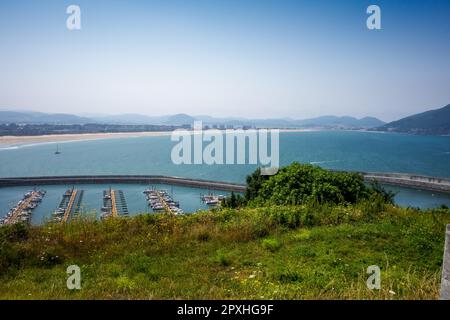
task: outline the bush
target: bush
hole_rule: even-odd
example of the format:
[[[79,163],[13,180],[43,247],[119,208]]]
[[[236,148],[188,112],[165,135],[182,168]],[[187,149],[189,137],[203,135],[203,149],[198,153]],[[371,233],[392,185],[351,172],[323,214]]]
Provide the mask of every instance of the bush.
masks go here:
[[[281,272],[275,275],[274,278],[280,282],[283,283],[287,283],[302,282],[303,278],[302,275],[294,271],[288,270],[287,271]]]
[[[329,171],[316,166],[294,162],[289,166],[281,168],[277,174],[263,181],[258,189],[257,196],[253,198],[256,203],[266,205],[270,204],[279,205],[295,205],[304,204],[312,202],[340,204],[345,203],[356,203],[361,199],[365,199],[370,195],[371,191],[364,183],[362,176],[356,173],[336,172]],[[252,177],[251,181],[256,180]],[[255,176],[256,172],[251,176]]]
[[[5,241],[5,240],[9,241],[14,242],[22,241],[27,239],[29,234],[29,227],[27,224],[23,223],[16,223],[18,224],[6,225],[1,227],[0,230],[0,241]]]
[[[5,274],[10,268],[18,265],[20,261],[20,258],[18,253],[15,249],[12,244],[6,241],[2,241],[0,244],[0,274]]]
[[[262,246],[266,249],[272,252],[276,252],[277,251],[281,248],[282,244],[279,240],[275,239],[264,239],[262,242]]]
[[[230,196],[223,199],[221,203],[222,207],[232,208],[236,208],[244,206],[247,203],[245,199],[239,194],[235,194],[233,191]]]
[[[117,289],[121,292],[129,292],[136,288],[136,283],[131,279],[125,276],[121,276],[115,280]]]
[[[229,266],[231,263],[231,261],[222,250],[218,250],[216,253],[216,262],[217,262],[222,266]]]

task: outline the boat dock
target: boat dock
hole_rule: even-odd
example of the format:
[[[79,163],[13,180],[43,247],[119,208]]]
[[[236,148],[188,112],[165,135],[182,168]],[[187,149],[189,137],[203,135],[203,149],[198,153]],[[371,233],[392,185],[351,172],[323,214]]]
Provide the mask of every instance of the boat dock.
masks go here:
[[[118,191],[114,192],[115,201],[115,205],[116,209],[118,215],[128,215],[129,213],[124,193],[122,190],[116,190]]]
[[[85,191],[72,188],[68,190],[64,193],[61,201],[59,205],[57,210],[55,210],[54,214],[54,220],[58,222],[66,222],[75,215],[79,214],[83,196],[84,192]]]
[[[184,214],[183,210],[179,207],[179,203],[173,200],[173,198],[169,195],[167,191],[163,190],[159,190],[151,188],[144,191],[143,193],[146,194],[147,198],[148,205],[151,207],[154,212],[164,211],[169,214],[177,215],[180,214]]]
[[[31,216],[32,210],[36,208],[38,204],[42,199],[45,194],[45,191],[39,191],[33,190],[35,191],[30,191],[25,194],[23,199],[19,201],[17,205],[9,211],[5,218],[0,219],[0,224],[14,224],[20,222],[29,222]]]
[[[103,196],[102,219],[110,216],[114,217],[118,217],[120,215],[128,215],[129,213],[127,205],[124,194],[122,190],[115,190],[111,189],[103,191]]]
[[[73,218],[75,216],[77,216],[81,213],[82,201],[84,193],[84,190],[79,190],[77,193],[77,197],[74,201],[74,208],[72,214]]]

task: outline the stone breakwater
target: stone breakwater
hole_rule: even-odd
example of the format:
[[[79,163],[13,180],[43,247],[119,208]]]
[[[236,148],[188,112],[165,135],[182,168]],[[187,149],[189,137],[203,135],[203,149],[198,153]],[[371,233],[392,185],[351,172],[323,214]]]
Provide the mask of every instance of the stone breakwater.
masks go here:
[[[369,182],[372,181],[377,181],[382,184],[393,185],[433,191],[448,193],[450,193],[450,179],[446,178],[425,176],[415,174],[397,173],[375,173],[361,172],[365,180]]]
[[[81,184],[120,184],[124,183],[137,184],[165,184],[199,188],[203,188],[216,190],[240,192],[244,192],[246,188],[244,185],[233,183],[214,181],[195,179],[177,177],[165,176],[137,175],[122,175],[98,176],[92,175],[90,176],[59,176],[37,177],[0,178],[0,187],[21,186],[55,185],[62,184],[66,185]]]
[[[244,192],[247,187],[243,184],[187,178],[168,176],[146,175],[91,175],[87,176],[54,176],[32,177],[0,178],[0,187],[21,186],[56,185],[61,184],[65,185],[82,184],[111,184],[118,183],[141,184],[165,184],[207,189],[238,192]],[[366,182],[377,181],[382,184],[393,185],[433,191],[439,192],[450,193],[450,179],[446,178],[424,176],[415,174],[397,173],[382,173],[360,172]]]

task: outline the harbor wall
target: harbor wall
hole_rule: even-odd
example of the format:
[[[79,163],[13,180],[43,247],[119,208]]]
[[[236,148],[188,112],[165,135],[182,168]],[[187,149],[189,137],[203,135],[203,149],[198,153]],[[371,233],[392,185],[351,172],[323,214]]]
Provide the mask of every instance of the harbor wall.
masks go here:
[[[361,172],[365,180],[369,182],[372,181],[377,181],[382,184],[393,185],[433,191],[448,193],[450,193],[450,179],[446,178],[425,176],[421,175],[402,173],[379,173]]]
[[[120,184],[124,183],[135,184],[166,184],[183,186],[188,187],[201,188],[226,191],[244,192],[246,188],[245,185],[223,182],[194,179],[167,176],[119,175],[96,176],[59,176],[37,177],[0,178],[0,187],[19,186],[57,185],[60,184],[66,185],[81,184]]]
[[[61,184],[65,185],[82,184],[115,184],[119,183],[140,184],[166,184],[225,191],[244,192],[247,187],[242,184],[196,179],[185,178],[169,176],[145,175],[90,175],[88,176],[55,176],[33,177],[0,178],[0,187],[17,186],[54,185]],[[446,178],[424,176],[420,175],[400,173],[381,173],[359,172],[367,182],[376,181],[382,184],[393,185],[440,192],[450,193],[450,179]]]

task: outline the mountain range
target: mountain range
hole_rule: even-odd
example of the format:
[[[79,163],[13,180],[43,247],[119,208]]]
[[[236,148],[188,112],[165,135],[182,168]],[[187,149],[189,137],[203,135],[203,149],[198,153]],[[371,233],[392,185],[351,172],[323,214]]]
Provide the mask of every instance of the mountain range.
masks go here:
[[[311,128],[334,129],[367,129],[379,131],[400,132],[413,134],[450,135],[450,104],[444,107],[409,116],[389,123],[384,122],[374,117],[366,117],[359,119],[349,116],[324,116],[300,120],[290,118],[268,119],[251,119],[235,117],[225,117],[221,118],[204,115],[194,116],[183,114],[160,116],[149,116],[138,114],[107,115],[89,114],[77,115],[60,113],[52,114],[39,112],[17,111],[0,111],[0,124],[14,123],[21,124],[85,124],[89,123],[108,124],[135,125],[191,125],[196,121],[202,121],[204,125],[231,126],[235,127],[246,126],[260,128]]]
[[[334,128],[367,129],[383,125],[385,122],[373,117],[367,117],[360,119],[348,116],[339,117],[337,116],[323,116],[309,119],[297,120],[288,118],[276,119],[251,119],[232,117],[218,118],[204,115],[196,116],[192,116],[185,114],[179,114],[163,116],[149,116],[137,114],[105,115],[92,115],[86,114],[82,116],[62,113],[52,114],[38,112],[16,111],[0,111],[0,123],[41,124],[81,124],[92,123],[115,124],[142,125],[140,124],[165,125],[174,125],[193,124],[194,121],[202,121],[204,125],[244,126],[272,128]]]

